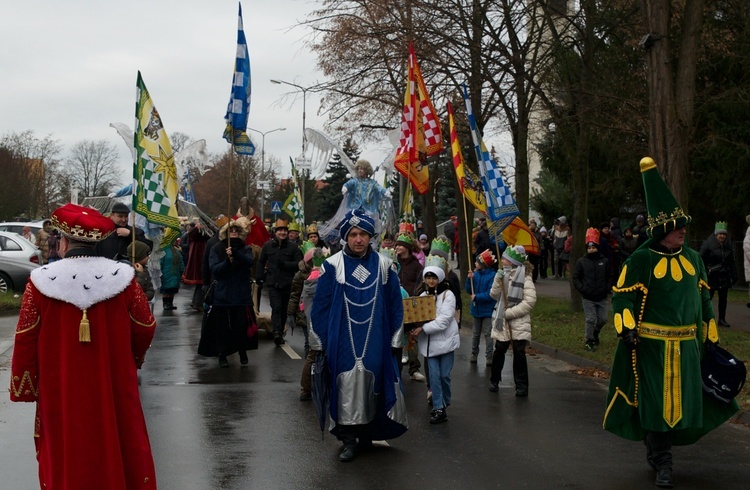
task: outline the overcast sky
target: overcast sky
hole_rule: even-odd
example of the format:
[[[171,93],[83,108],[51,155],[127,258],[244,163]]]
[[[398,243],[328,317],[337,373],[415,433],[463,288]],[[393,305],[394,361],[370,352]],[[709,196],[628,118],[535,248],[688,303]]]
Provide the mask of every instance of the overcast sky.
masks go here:
[[[80,140],[106,140],[116,145],[121,154],[122,182],[129,182],[133,168],[127,148],[110,124],[119,121],[133,128],[137,71],[140,70],[168,133],[183,132],[196,139],[205,139],[210,153],[223,153],[228,147],[222,137],[235,57],[238,1],[234,0],[67,0],[0,0],[0,134],[33,130],[39,138],[50,134],[64,145],[64,157],[69,147]],[[248,126],[265,132],[284,126],[288,130],[266,135],[266,153],[286,161],[301,154],[302,130],[302,96],[290,97],[280,106],[280,99],[293,88],[270,83],[270,79],[280,79],[308,87],[324,80],[314,69],[315,59],[302,43],[308,33],[299,27],[291,29],[320,3],[303,0],[246,0],[242,2],[245,33],[251,58],[252,96]],[[314,93],[308,93],[306,104],[307,127],[323,130],[323,118],[318,116],[319,100]],[[384,149],[373,148],[366,154],[376,166]],[[250,133],[257,142],[260,150],[260,134]]]

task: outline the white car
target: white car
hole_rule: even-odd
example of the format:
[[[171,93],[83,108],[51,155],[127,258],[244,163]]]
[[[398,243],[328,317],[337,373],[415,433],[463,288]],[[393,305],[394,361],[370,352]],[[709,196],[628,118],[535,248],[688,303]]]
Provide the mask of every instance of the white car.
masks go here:
[[[21,235],[24,227],[28,226],[34,237],[36,237],[37,232],[42,229],[44,221],[22,222],[4,222],[0,223],[0,231],[6,231],[16,233]]]
[[[0,293],[14,290],[18,292],[23,292],[31,270],[39,266],[42,260],[42,256],[41,251],[28,241],[19,235],[10,232],[0,231]]]

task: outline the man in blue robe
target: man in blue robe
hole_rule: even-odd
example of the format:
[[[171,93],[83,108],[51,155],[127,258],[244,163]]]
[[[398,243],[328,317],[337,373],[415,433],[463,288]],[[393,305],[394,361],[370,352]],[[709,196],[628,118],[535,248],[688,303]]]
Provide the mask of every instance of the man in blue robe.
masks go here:
[[[328,258],[321,268],[311,315],[310,348],[324,352],[327,357],[331,379],[331,394],[330,407],[331,431],[343,444],[339,459],[343,462],[353,461],[357,451],[372,446],[372,440],[383,440],[398,437],[407,430],[407,418],[397,361],[390,347],[401,347],[403,312],[399,280],[392,261],[371,249],[370,241],[375,234],[375,221],[361,210],[350,210],[339,226],[341,238],[347,242],[344,249]]]

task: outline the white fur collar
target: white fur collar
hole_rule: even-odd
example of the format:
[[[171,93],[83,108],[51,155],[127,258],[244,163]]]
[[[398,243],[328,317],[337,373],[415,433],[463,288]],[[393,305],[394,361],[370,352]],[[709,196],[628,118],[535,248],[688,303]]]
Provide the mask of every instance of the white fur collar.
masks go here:
[[[127,264],[118,262],[102,257],[82,257],[61,260],[33,270],[30,278],[35,287],[45,296],[72,304],[82,310],[102,301],[113,297],[125,290],[132,280],[135,273],[133,267]]]

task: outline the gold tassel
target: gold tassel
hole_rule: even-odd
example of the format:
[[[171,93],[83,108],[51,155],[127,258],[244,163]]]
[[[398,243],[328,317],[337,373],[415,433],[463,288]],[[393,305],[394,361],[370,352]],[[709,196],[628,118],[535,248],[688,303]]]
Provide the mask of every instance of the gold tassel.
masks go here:
[[[87,309],[84,309],[82,318],[79,327],[79,342],[91,342],[90,325],[87,316]]]

